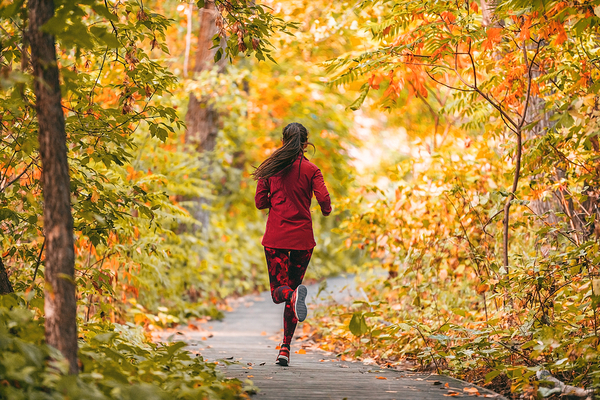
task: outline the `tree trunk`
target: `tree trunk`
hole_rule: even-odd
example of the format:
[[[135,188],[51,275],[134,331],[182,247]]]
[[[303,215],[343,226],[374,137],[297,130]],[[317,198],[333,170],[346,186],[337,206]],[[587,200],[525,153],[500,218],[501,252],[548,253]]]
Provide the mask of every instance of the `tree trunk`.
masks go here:
[[[570,228],[573,230],[574,240],[581,241],[586,236],[585,221],[585,211],[575,206],[572,200],[565,197],[563,193],[557,190],[553,192],[553,197],[546,199],[532,199],[530,206],[533,211],[538,215],[546,215],[545,222],[553,225],[557,224],[560,220],[556,213],[563,212]],[[539,138],[545,136],[554,124],[551,119],[554,112],[551,110],[546,113],[546,101],[535,94],[531,99],[526,125],[535,121],[539,121],[534,127],[527,132],[527,139]],[[565,170],[556,166],[552,180],[559,181],[566,176]],[[532,67],[532,75],[534,79],[540,76],[539,68],[534,64]],[[544,175],[549,175],[547,172],[540,175],[532,177],[532,180],[543,180]]]
[[[11,293],[14,291],[12,286],[8,277],[8,275],[3,263],[2,259],[0,259],[0,295]]]
[[[61,95],[54,37],[42,31],[41,26],[54,16],[54,4],[52,0],[29,0],[29,39],[31,46],[31,59],[33,70],[37,117],[39,126],[38,138],[42,163],[42,172],[44,207],[44,226],[46,241],[45,277],[45,326],[47,343],[58,349],[69,362],[70,373],[76,374],[78,370],[77,353],[76,300],[75,294],[73,224],[70,202],[70,187],[64,114],[61,104]]]
[[[209,103],[207,98],[198,98],[191,92],[186,117],[186,142],[193,145],[199,153],[212,151],[215,147],[219,126],[219,118],[218,111]],[[215,65],[214,58],[217,49],[211,49],[213,45],[212,39],[218,31],[216,22],[218,14],[214,1],[206,1],[204,7],[200,11],[200,26],[198,36],[198,45],[193,73],[197,74],[203,71],[212,69]],[[210,215],[207,209],[211,202],[205,198],[192,199],[193,206],[192,215],[201,223],[202,229],[206,230],[209,224]],[[218,71],[222,72],[225,65],[225,56],[217,63]]]
[[[196,145],[199,151],[210,151],[214,149],[216,142],[216,138],[218,131],[218,114],[212,105],[208,104],[207,99],[198,98],[191,92],[186,117],[186,123],[187,127],[186,138],[186,142]],[[214,58],[217,49],[211,49],[213,45],[212,39],[217,32],[216,20],[218,12],[213,1],[207,1],[204,8],[200,9],[200,27],[198,37],[198,47],[195,59],[195,64],[193,72],[197,74],[203,71],[212,69],[215,65]],[[224,57],[216,64],[219,68],[219,72],[223,71],[225,64],[225,58]]]

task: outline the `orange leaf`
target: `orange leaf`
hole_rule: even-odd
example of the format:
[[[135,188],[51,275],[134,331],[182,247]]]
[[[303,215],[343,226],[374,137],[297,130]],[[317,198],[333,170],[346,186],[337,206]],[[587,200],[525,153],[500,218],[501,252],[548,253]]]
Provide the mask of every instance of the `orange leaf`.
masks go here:
[[[480,394],[477,388],[473,387],[466,387],[468,388],[463,388],[463,391],[472,395],[478,395]]]
[[[487,40],[486,40],[482,43],[482,47],[485,49],[493,50],[493,45],[500,42],[501,38],[501,34],[502,28],[488,28],[486,32],[487,36]]]
[[[371,88],[375,89],[379,89],[380,86],[379,85],[383,79],[383,76],[374,74],[372,74],[368,81]]]
[[[304,323],[302,328],[302,332],[305,334],[306,334],[310,333],[311,327],[309,324],[305,323]]]
[[[377,379],[382,380],[387,380],[387,378],[386,377],[378,376]]]
[[[558,34],[554,42],[556,46],[557,45],[560,45],[566,41],[567,39],[567,35],[565,31],[564,27],[562,24],[558,24],[557,26],[557,30]]]
[[[485,284],[481,284],[477,286],[476,290],[478,294],[481,294],[486,292],[490,287],[489,285]]]
[[[306,354],[306,351],[303,349],[301,349],[295,352],[297,354]]]
[[[456,17],[454,14],[449,11],[445,11],[441,13],[441,16],[444,21],[447,22],[451,23],[455,21]]]

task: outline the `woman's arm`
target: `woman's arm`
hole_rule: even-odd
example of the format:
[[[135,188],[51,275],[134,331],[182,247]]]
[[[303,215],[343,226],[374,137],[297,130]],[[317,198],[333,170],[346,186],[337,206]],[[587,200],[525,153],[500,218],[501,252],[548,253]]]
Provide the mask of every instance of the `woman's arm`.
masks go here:
[[[269,195],[269,191],[268,179],[258,179],[257,186],[255,198],[255,204],[258,209],[265,209],[271,207]]]
[[[312,184],[314,193],[317,200],[321,208],[322,214],[325,216],[327,216],[332,212],[330,196],[324,182],[324,179],[320,170],[318,168],[313,176],[313,180]]]

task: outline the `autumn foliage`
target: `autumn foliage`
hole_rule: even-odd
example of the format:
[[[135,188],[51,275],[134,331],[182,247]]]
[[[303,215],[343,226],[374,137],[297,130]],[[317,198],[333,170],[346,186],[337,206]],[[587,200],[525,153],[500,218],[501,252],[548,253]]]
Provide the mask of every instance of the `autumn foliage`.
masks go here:
[[[600,385],[598,233],[599,159],[598,122],[600,3],[572,1],[390,1],[322,4],[303,0],[216,2],[215,58],[228,66],[194,75],[188,64],[197,48],[194,40],[199,2],[61,1],[48,31],[55,36],[68,146],[74,228],[77,309],[82,340],[83,387],[109,397],[103,374],[115,369],[126,394],[129,386],[153,384],[165,399],[177,391],[166,383],[186,379],[184,365],[192,365],[197,380],[183,382],[205,397],[240,396],[242,384],[225,379],[202,361],[190,361],[179,345],[166,346],[145,344],[143,332],[201,316],[219,317],[223,299],[267,288],[261,241],[265,216],[253,207],[254,184],[249,173],[279,145],[281,127],[294,120],[306,126],[315,149],[307,154],[321,168],[332,195],[335,212],[329,220],[314,218],[317,245],[308,280],[350,269],[373,273],[363,281],[358,302],[321,311],[323,318],[311,323],[321,347],[354,359],[371,359],[389,366],[408,358],[421,368],[452,374],[519,396],[552,395],[534,374],[545,369],[566,383],[594,389]],[[27,383],[44,392],[43,381],[60,382],[62,374],[47,361],[58,356],[41,341],[45,263],[42,180],[28,43],[22,33],[28,21],[25,1],[0,2],[0,255],[16,294],[2,297],[0,336],[8,338],[2,352],[17,354],[30,369],[0,387],[0,395]],[[190,94],[207,101],[220,117],[214,150],[200,153],[186,141],[184,117]],[[170,354],[170,376],[137,374],[152,362],[129,368],[126,360],[159,360]],[[203,228],[190,211],[193,199],[204,199],[209,223]],[[39,356],[21,355],[24,342],[34,346]]]

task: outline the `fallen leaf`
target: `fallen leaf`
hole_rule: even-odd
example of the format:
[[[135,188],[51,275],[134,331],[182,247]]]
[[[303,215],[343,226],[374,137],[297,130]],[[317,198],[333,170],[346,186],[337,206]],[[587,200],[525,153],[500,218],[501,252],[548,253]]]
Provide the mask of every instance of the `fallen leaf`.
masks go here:
[[[463,391],[472,395],[478,395],[480,394],[477,388],[473,387],[465,387],[467,388],[463,388]]]
[[[306,354],[306,350],[302,349],[299,350],[294,353],[299,354]]]
[[[248,379],[249,378],[255,377],[252,375],[247,375]]]
[[[443,383],[439,381],[435,381],[434,380],[433,385],[440,385]]]
[[[262,336],[266,336],[267,334],[267,332],[266,331],[262,331],[261,334]]]
[[[443,394],[443,396],[448,397],[455,397],[461,395],[457,392],[451,392],[447,394]]]
[[[263,362],[258,365],[262,366],[265,365],[265,362]]]
[[[383,380],[387,380],[387,378],[386,377],[378,376],[377,379]]]

